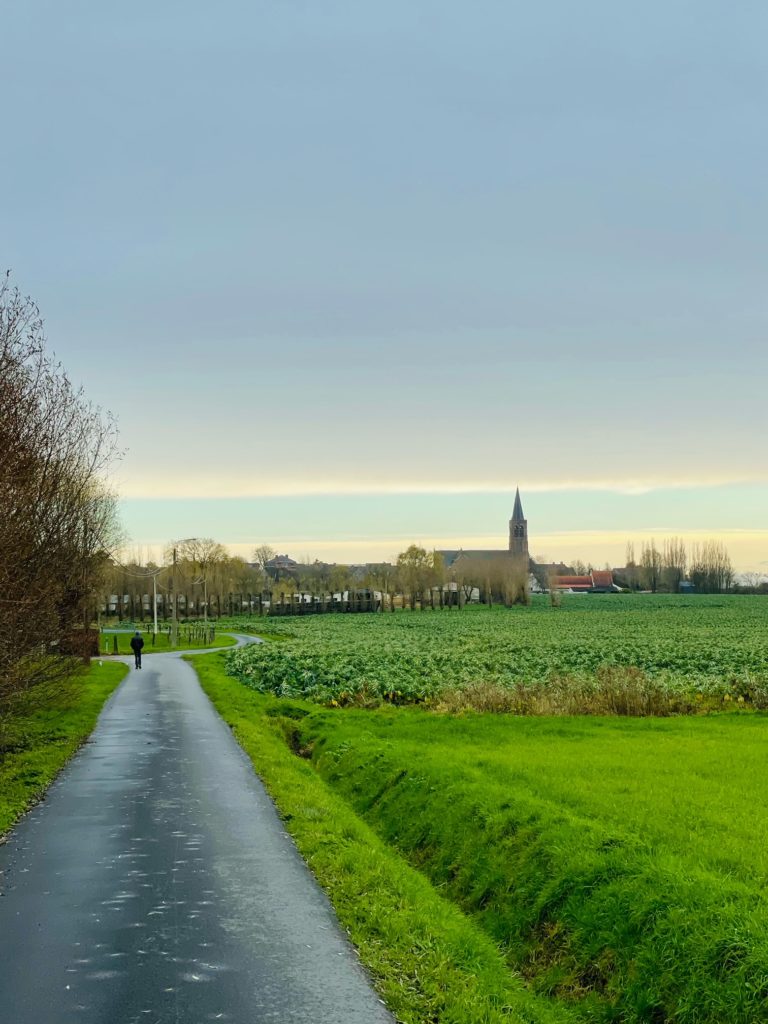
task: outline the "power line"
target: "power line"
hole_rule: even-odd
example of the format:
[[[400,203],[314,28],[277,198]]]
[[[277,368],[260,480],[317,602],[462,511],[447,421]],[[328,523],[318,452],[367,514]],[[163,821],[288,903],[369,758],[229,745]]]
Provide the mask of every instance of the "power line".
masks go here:
[[[133,572],[120,562],[113,562],[113,566],[122,569],[125,574],[132,577],[142,579],[150,579],[154,576],[156,576],[163,572],[167,571],[172,567],[168,566],[163,566],[157,569],[141,573]]]

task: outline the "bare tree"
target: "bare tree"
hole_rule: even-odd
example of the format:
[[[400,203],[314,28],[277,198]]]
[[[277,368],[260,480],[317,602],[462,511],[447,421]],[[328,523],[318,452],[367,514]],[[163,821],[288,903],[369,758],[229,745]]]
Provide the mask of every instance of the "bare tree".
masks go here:
[[[639,585],[640,570],[636,561],[635,546],[633,541],[627,541],[625,551],[625,565],[622,571],[618,575],[622,584],[632,589],[637,589]]]
[[[662,559],[663,563],[662,578],[666,587],[673,593],[679,592],[681,584],[685,577],[687,566],[687,554],[684,540],[678,536],[664,539],[662,553]]]
[[[758,591],[767,578],[764,573],[753,571],[748,571],[741,574],[741,579],[744,586],[754,592]]]
[[[645,587],[655,593],[658,589],[660,583],[663,564],[662,553],[657,547],[654,539],[642,544],[640,567],[640,577]]]
[[[53,650],[74,650],[80,641],[85,655],[87,634],[76,628],[91,623],[93,592],[110,550],[118,541],[115,499],[99,478],[116,452],[116,428],[111,418],[85,400],[83,393],[73,387],[61,366],[46,351],[42,320],[35,304],[10,287],[7,278],[0,288],[0,596],[0,697],[8,698],[22,689],[61,677],[68,667],[66,659],[50,657]]]
[[[729,554],[724,544],[719,540],[709,539],[691,546],[691,550],[689,576],[690,580],[699,592],[720,592],[728,590],[733,586],[734,572]]]
[[[331,567],[328,580],[330,589],[332,594],[338,593],[343,597],[344,592],[348,591],[351,587],[352,583],[352,576],[348,565],[340,564],[336,564]]]
[[[548,573],[547,586],[550,597],[550,605],[553,607],[560,607],[562,600],[562,595],[559,583],[559,577],[557,572],[553,570]]]
[[[262,544],[254,549],[252,556],[252,561],[265,573],[267,564],[277,555],[275,551],[269,544]]]
[[[459,557],[452,569],[452,573],[461,587],[467,601],[476,587],[479,592],[482,600],[486,604],[499,603],[509,605],[530,603],[528,569],[524,560],[511,556],[505,552],[489,557],[466,554]]]
[[[179,541],[176,544],[179,558],[189,566],[192,578],[186,581],[191,587],[202,586],[203,590],[203,600],[204,622],[208,620],[208,604],[209,584],[214,571],[228,562],[229,558],[228,553],[224,546],[211,538],[190,537]]]
[[[385,610],[390,601],[390,594],[395,580],[395,567],[389,563],[378,563],[369,565],[363,581],[365,585],[373,591],[379,591],[381,595],[381,611]]]
[[[461,555],[451,567],[451,575],[458,586],[464,604],[471,601],[476,590],[479,592],[483,582],[477,566],[471,558]]]
[[[404,595],[408,595],[411,609],[414,609],[417,601],[423,601],[423,595],[429,586],[434,570],[434,562],[433,553],[429,553],[425,548],[412,544],[404,551],[399,554],[396,561],[399,585]]]

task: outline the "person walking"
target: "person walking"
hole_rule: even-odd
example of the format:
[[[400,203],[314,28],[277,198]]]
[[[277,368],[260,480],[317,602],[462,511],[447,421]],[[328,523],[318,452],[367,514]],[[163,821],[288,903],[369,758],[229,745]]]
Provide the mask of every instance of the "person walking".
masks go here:
[[[131,638],[130,645],[134,653],[135,659],[135,669],[141,669],[142,649],[144,645],[144,641],[139,631],[136,631],[134,636]]]

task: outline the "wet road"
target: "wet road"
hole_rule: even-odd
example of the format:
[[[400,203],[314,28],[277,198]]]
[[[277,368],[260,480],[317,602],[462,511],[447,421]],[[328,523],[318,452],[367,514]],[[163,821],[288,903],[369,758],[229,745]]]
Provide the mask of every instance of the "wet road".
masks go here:
[[[132,671],[105,708],[93,737],[52,786],[45,801],[26,815],[0,853],[0,1020],[15,1024],[192,1024],[197,1022],[351,1024],[382,1024],[393,1021],[371,988],[328,903],[296,851],[249,762],[200,689],[192,668],[173,654],[146,656],[142,671]]]

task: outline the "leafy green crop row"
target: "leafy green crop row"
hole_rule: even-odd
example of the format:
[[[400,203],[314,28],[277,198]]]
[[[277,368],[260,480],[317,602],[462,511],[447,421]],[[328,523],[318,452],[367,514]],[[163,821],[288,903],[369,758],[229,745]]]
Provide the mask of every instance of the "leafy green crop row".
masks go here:
[[[672,693],[681,692],[749,702],[756,692],[764,693],[768,679],[768,599],[760,597],[660,597],[647,594],[575,597],[556,610],[541,600],[529,608],[497,609],[474,608],[465,611],[310,617],[283,620],[280,627],[293,635],[285,643],[247,647],[231,654],[228,671],[256,690],[325,703],[347,703],[364,695],[394,703],[429,702],[446,689],[486,683],[505,685],[545,684],[556,677],[590,678],[603,666],[630,666],[640,669]]]

